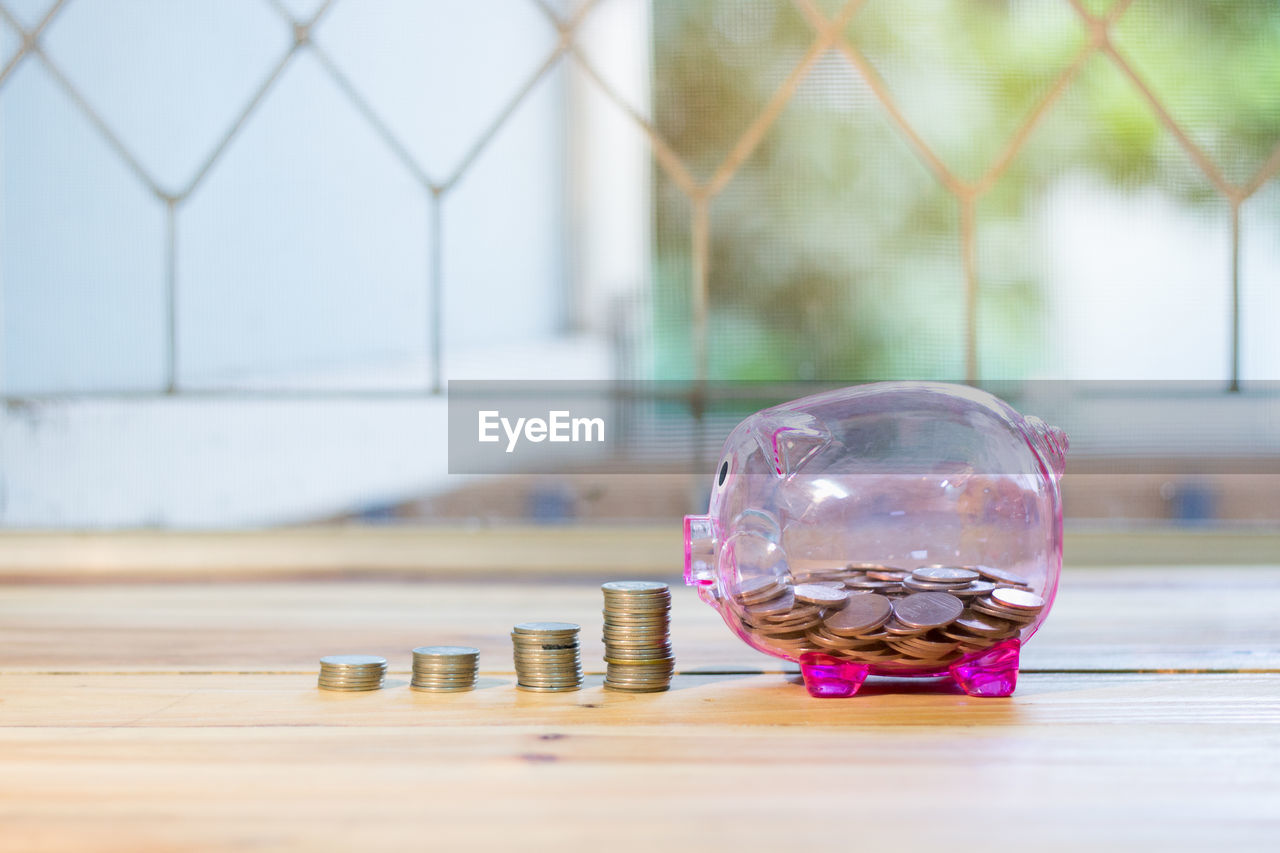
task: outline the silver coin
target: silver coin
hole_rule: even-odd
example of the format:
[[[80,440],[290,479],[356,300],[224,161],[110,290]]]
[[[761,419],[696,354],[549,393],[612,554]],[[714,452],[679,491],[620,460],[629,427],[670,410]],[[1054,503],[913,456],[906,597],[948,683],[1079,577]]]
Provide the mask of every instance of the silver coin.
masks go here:
[[[743,579],[737,585],[736,593],[740,595],[747,594],[753,594],[778,587],[787,586],[786,582],[780,577],[773,575],[767,575]]]
[[[976,614],[966,614],[957,619],[953,624],[952,628],[959,628],[970,633],[985,637],[998,637],[1007,634],[1012,626],[1007,622],[992,618],[985,618]]]
[[[361,679],[359,680],[378,679],[384,677],[385,673],[383,670],[361,671],[337,670],[324,668],[319,673],[320,677],[329,678]]]
[[[574,623],[558,622],[528,622],[517,624],[513,629],[513,633],[537,635],[553,634],[557,635],[566,634],[577,634],[580,630],[580,626]]]
[[[476,683],[476,679],[414,679],[409,683],[413,686],[436,686],[436,688],[454,688],[454,686],[469,686]]]
[[[906,625],[892,618],[883,626],[883,631],[887,634],[889,639],[896,639],[905,636],[915,636],[925,632],[930,629]]]
[[[606,610],[602,613],[604,626],[644,628],[645,627],[660,627],[665,628],[670,622],[670,612],[666,611],[648,616],[639,616],[627,614],[620,614],[612,613]]]
[[[529,686],[561,686],[571,684],[580,684],[583,679],[583,672],[552,675],[517,673],[517,682]]]
[[[615,640],[611,641],[606,639],[603,644],[606,649],[615,649],[621,651],[635,651],[659,649],[668,649],[672,647],[668,637],[664,637],[658,640],[642,641],[619,641]]]
[[[581,655],[573,655],[542,656],[530,655],[517,655],[513,656],[513,660],[519,665],[539,666],[562,665],[568,665],[580,663],[581,659]]]
[[[620,654],[616,652],[606,651],[603,658],[608,663],[639,665],[657,665],[661,663],[670,663],[674,661],[674,657],[669,652],[640,655],[630,655]]]
[[[967,583],[962,581],[953,583],[934,583],[924,582],[913,578],[909,578],[903,582],[903,587],[907,590],[913,592],[927,592],[931,591],[950,592],[958,588],[967,587]]]
[[[670,597],[646,597],[642,599],[620,599],[605,595],[604,602],[605,611],[613,611],[627,613],[644,613],[661,612],[670,608]]]
[[[650,656],[623,656],[619,657],[607,652],[603,659],[608,663],[626,666],[643,667],[650,667],[671,666],[674,662],[674,656],[670,654],[657,654]]]
[[[979,579],[978,572],[965,568],[945,566],[929,566],[913,569],[912,576],[917,579],[928,582],[957,582],[962,581],[966,584]]]
[[[866,571],[866,579],[876,581],[901,582],[911,574],[905,570],[886,568],[880,568]]]
[[[854,648],[858,645],[858,641],[851,638],[830,637],[830,636],[812,631],[805,634],[808,641],[827,649],[832,650],[837,650]]]
[[[745,606],[745,610],[751,615],[762,616],[783,614],[791,610],[795,605],[795,597],[789,588],[782,596],[762,604]]]
[[[830,587],[818,584],[804,584],[793,587],[793,596],[797,601],[825,607],[841,607],[848,601],[848,594],[842,590],[834,589]]]
[[[987,566],[974,566],[973,569],[978,572],[981,576],[995,582],[1011,584],[1017,586],[1029,586],[1029,581],[1021,576],[1005,570]]]
[[[961,615],[964,609],[963,601],[945,592],[917,592],[893,602],[893,614],[895,619],[904,626],[919,628],[928,628],[939,627],[948,624]]]
[[[883,625],[889,618],[892,612],[892,603],[887,597],[873,593],[848,597],[845,607],[823,618],[823,624],[830,633],[838,635],[851,635],[873,630]]]
[[[514,658],[514,662],[518,668],[560,667],[581,666],[581,659],[579,656],[564,658]]]
[[[759,627],[773,630],[777,630],[818,623],[822,621],[822,611],[816,610],[781,619],[766,619],[756,620],[755,624]]]
[[[1019,610],[1004,607],[991,603],[989,599],[981,599],[971,603],[970,608],[975,612],[987,616],[1016,623],[1019,627],[1035,619],[1040,611],[1034,610]]]
[[[667,683],[673,677],[674,671],[670,669],[656,670],[645,670],[637,671],[633,668],[619,667],[607,667],[606,676],[609,680],[627,684],[646,683]]]
[[[335,655],[323,657],[319,660],[322,665],[339,666],[386,666],[387,662],[385,658],[379,656],[355,654],[357,655]]]
[[[853,590],[863,590],[880,592],[885,593],[899,591],[902,589],[902,583],[894,581],[856,580],[845,580],[846,586]]]
[[[572,642],[560,643],[545,642],[533,643],[523,643],[516,641],[513,642],[513,649],[534,652],[561,652],[570,653],[580,646],[576,639]]]
[[[989,594],[995,587],[993,583],[985,581],[976,581],[967,586],[945,590],[953,595],[965,599],[979,597]]]
[[[643,682],[652,682],[656,680],[667,680],[674,672],[670,667],[662,668],[644,668],[620,666],[610,666],[608,670],[608,677],[612,680],[628,683]]]
[[[385,675],[385,670],[378,670],[358,671],[326,668],[322,668],[320,672],[320,677],[347,678],[356,678],[361,679],[380,678]]]
[[[991,599],[1002,606],[1022,610],[1039,610],[1043,608],[1045,603],[1043,598],[1032,592],[1024,590],[1005,587],[997,587],[991,594]]]
[[[602,589],[607,592],[615,592],[627,594],[656,593],[670,593],[670,587],[665,582],[645,581],[614,581],[603,583]]]
[[[572,667],[568,668],[532,668],[518,669],[516,674],[521,681],[528,682],[534,680],[553,680],[560,681],[580,678],[583,672],[582,667]]]

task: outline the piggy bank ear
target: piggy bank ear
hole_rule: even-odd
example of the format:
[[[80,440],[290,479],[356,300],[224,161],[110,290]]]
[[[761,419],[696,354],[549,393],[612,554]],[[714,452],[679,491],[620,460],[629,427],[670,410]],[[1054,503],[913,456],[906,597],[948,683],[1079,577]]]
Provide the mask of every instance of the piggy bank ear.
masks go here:
[[[777,411],[763,413],[755,425],[754,434],[767,462],[771,465],[776,475],[786,480],[799,471],[805,462],[829,444],[831,440],[830,432],[821,421],[809,414],[795,411]]]

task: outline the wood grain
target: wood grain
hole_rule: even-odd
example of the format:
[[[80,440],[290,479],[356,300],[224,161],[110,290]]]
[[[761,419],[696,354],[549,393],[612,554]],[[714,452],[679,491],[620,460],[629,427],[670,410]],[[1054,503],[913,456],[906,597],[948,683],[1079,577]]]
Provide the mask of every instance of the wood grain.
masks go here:
[[[587,668],[599,672],[599,567],[550,568],[554,554],[530,551],[520,571],[424,573],[392,578],[353,570],[345,580],[256,569],[213,581],[156,582],[161,575],[112,569],[112,583],[88,573],[38,573],[46,582],[9,583],[0,595],[0,850],[502,850],[893,850],[1273,850],[1280,829],[1280,567],[1070,568],[1048,624],[1026,649],[1018,692],[1007,700],[971,699],[944,680],[872,681],[852,700],[813,700],[783,664],[744,648],[690,591],[676,586],[672,626],[680,670],[668,694],[632,695],[604,691],[597,673],[579,693],[530,695],[512,688],[509,627],[530,618],[572,619],[581,623]],[[406,689],[411,647],[446,640],[482,648],[482,678],[472,693],[427,696]],[[393,665],[386,690],[362,694],[331,694],[314,688],[319,655],[354,650],[386,653]],[[584,555],[602,543],[587,536],[567,552]],[[638,557],[610,569],[612,579],[645,562]]]
[[[304,675],[145,675],[0,677],[7,728],[0,729],[0,835],[18,849],[267,849],[776,850],[784,844],[809,849],[984,849],[1009,843],[1039,849],[1265,850],[1280,831],[1280,675],[1030,675],[1012,700],[975,700],[926,686],[877,690],[851,701],[815,701],[778,676],[681,676],[671,694],[623,696],[591,686],[576,694],[520,695],[503,682],[467,695],[421,696],[400,687],[363,695],[321,695]]]
[[[393,668],[408,672],[412,647],[443,642],[471,644],[480,648],[485,671],[511,672],[509,630],[514,623],[532,619],[563,619],[581,623],[584,660],[589,670],[601,671],[599,577],[527,576],[462,583],[430,580],[389,581],[144,584],[28,584],[9,587],[0,599],[0,660],[5,671],[312,671],[320,655],[351,649],[386,655]],[[1024,668],[1042,671],[1166,671],[1183,670],[1280,671],[1280,570],[1267,568],[1182,567],[1154,569],[1077,569],[1066,571],[1050,620],[1025,649]],[[674,577],[667,577],[673,588],[673,639],[681,671],[780,671],[788,666],[738,643],[716,615]]]

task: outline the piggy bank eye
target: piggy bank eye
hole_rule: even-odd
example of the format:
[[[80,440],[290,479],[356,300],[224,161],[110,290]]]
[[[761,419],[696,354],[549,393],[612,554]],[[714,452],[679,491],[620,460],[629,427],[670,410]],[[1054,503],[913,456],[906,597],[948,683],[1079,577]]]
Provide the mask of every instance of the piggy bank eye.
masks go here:
[[[727,459],[723,462],[719,471],[718,480],[718,485],[723,486],[726,480],[729,470],[729,462]]]

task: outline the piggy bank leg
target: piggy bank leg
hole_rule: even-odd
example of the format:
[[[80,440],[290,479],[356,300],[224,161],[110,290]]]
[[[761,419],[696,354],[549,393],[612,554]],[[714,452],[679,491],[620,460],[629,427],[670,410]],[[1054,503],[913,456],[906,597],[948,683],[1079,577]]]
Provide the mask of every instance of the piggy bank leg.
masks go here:
[[[956,662],[950,666],[950,673],[967,695],[984,697],[1005,697],[1012,694],[1016,686],[1019,664],[1020,641],[1016,638],[1011,638],[979,653]]]
[[[850,697],[857,693],[869,673],[869,665],[850,662],[825,654],[810,652],[800,656],[801,670],[805,685],[811,696],[822,698],[839,698]]]

